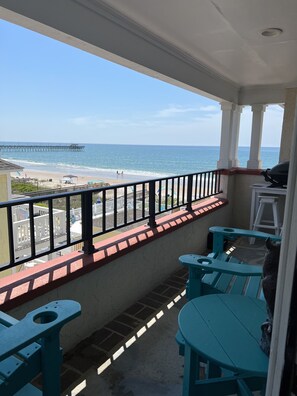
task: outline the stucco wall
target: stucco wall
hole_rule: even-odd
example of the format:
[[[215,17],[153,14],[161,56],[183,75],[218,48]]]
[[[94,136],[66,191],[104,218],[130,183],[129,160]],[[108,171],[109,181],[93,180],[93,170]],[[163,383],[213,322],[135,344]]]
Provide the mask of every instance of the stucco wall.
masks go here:
[[[223,177],[227,178],[228,188],[228,192],[227,196],[230,203],[230,212],[232,220],[231,226],[241,228],[249,228],[250,217],[251,201],[252,190],[251,188],[252,184],[258,183],[262,184],[265,182],[263,176],[259,175],[236,174]]]
[[[181,254],[190,253],[202,253],[206,247],[208,228],[213,225],[222,225],[229,226],[230,206],[227,205],[176,230],[157,239],[111,262],[104,266],[39,297],[9,312],[13,316],[17,318],[23,317],[25,313],[55,299],[71,299],[79,301],[82,306],[82,316],[70,323],[62,333],[61,340],[63,347],[67,350],[118,315],[146,294],[163,281],[174,271],[179,268],[178,258]]]

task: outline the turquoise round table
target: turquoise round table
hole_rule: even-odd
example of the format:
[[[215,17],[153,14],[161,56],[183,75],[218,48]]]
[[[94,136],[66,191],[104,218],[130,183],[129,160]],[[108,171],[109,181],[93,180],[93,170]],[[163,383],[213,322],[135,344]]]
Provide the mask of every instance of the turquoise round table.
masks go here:
[[[179,328],[185,341],[184,395],[201,394],[213,395],[228,394],[223,392],[233,391],[242,386],[248,389],[262,387],[266,381],[268,366],[268,357],[261,349],[259,344],[261,336],[261,325],[266,319],[266,302],[257,299],[239,295],[221,294],[214,294],[195,298],[187,303],[180,312],[178,320]],[[199,381],[199,364],[200,360],[209,362],[208,378]],[[227,374],[221,377],[222,369],[228,369]]]

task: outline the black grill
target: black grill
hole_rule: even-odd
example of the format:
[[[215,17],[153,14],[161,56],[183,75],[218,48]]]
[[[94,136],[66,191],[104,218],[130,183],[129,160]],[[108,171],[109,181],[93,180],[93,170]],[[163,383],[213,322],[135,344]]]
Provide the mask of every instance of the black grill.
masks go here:
[[[289,167],[289,161],[285,162],[282,162],[275,166],[271,169],[269,168],[262,172],[261,174],[264,176],[265,180],[271,183],[271,187],[275,187],[286,188],[287,184]]]

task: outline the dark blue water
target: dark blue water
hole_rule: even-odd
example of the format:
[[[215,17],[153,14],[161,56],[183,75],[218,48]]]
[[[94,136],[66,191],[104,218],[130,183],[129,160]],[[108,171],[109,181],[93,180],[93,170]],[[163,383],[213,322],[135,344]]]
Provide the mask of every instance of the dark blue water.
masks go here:
[[[158,176],[183,174],[215,169],[217,166],[217,161],[219,157],[219,147],[191,146],[159,146],[125,145],[87,144],[84,151],[80,152],[21,152],[1,153],[1,157],[21,165],[26,169],[34,169],[38,170],[63,172],[81,175],[83,174],[87,175],[114,177],[117,171],[123,171],[125,175],[135,178]],[[275,148],[263,147],[261,153],[264,169],[273,166],[278,163],[279,152],[279,148]],[[249,156],[249,147],[239,147],[239,156],[240,166],[245,167]],[[18,143],[21,144],[31,144],[29,143]]]

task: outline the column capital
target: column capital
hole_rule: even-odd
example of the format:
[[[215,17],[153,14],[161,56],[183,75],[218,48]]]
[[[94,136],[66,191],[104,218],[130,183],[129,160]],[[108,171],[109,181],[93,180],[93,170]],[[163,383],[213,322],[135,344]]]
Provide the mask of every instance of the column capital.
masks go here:
[[[265,104],[253,104],[251,107],[253,113],[258,112],[265,112],[267,105]]]
[[[243,109],[245,106],[243,105],[235,105],[235,109],[234,110],[239,114],[241,114]]]
[[[235,110],[235,106],[236,106],[234,103],[230,102],[222,102],[220,103],[221,107],[221,110],[224,111],[230,111]]]

